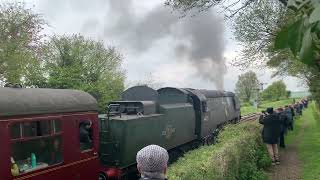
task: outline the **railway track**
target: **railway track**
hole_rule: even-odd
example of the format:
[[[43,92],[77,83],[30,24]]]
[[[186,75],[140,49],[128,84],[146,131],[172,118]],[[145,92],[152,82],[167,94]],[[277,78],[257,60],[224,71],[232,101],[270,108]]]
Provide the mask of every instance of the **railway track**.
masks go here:
[[[241,117],[241,118],[240,122],[244,122],[257,120],[259,118],[260,114],[261,113],[253,113],[246,115]]]

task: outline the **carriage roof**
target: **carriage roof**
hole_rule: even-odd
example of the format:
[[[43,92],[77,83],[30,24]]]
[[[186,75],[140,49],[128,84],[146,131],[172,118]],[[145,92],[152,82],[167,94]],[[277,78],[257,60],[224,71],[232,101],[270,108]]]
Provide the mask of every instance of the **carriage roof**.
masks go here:
[[[31,88],[12,88],[7,87],[3,88],[0,88],[0,117],[6,116],[25,115],[45,114],[56,113],[76,112],[93,111],[97,111],[98,109],[97,101],[92,96],[87,93],[80,91],[76,90],[60,89],[53,89]]]

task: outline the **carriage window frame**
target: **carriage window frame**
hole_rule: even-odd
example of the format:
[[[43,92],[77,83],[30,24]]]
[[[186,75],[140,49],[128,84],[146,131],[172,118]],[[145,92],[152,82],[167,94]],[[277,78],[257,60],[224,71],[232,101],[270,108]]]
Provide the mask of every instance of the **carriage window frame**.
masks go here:
[[[57,151],[59,154],[60,159],[57,162],[50,159],[48,163],[39,161],[36,161],[43,164],[38,165],[37,164],[38,168],[30,169],[26,170],[28,171],[20,172],[18,176],[31,172],[36,171],[40,169],[47,168],[61,164],[64,162],[63,149],[63,135],[62,120],[59,118],[36,118],[34,119],[27,119],[14,121],[9,124],[8,127],[10,137],[11,155],[14,159],[17,164],[19,164],[19,162],[24,162],[28,160],[24,158],[22,159],[21,159],[14,157],[15,148],[14,146],[18,143],[35,143],[31,141],[45,140],[45,141],[50,148],[50,145],[54,146],[54,145],[50,143],[54,143],[57,139],[59,141],[60,145],[60,149]],[[25,128],[24,123],[36,123],[37,125],[35,132],[36,131],[33,135],[34,136],[25,136],[24,129]],[[12,128],[13,127],[18,124],[19,124],[19,133],[18,137],[13,137]],[[39,134],[38,130],[42,127],[43,123],[47,124],[48,133]],[[21,170],[22,166],[19,166],[19,170]],[[52,148],[48,151],[51,152]]]
[[[62,128],[62,123],[60,119],[43,119],[39,120],[35,119],[35,120],[13,122],[9,124],[10,136],[11,141],[23,141],[36,139],[43,138],[60,135],[63,133]],[[49,133],[45,135],[38,135],[30,136],[26,137],[24,133],[24,128],[23,124],[25,123],[36,122],[41,122],[43,121],[50,121],[50,123],[49,127],[54,127],[52,128],[51,128]],[[16,124],[20,124],[20,130],[19,137],[17,138],[12,138],[12,126]],[[60,122],[60,125],[58,125],[60,129],[60,131],[56,130],[58,129],[55,123],[56,122]],[[39,131],[36,131],[36,135],[37,133]]]

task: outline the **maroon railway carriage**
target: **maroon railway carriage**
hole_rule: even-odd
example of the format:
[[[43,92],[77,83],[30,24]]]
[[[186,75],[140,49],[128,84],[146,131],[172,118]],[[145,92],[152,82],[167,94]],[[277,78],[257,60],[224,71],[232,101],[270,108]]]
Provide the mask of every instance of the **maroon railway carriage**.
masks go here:
[[[60,179],[79,180],[98,179],[99,174],[104,171],[100,165],[98,154],[98,147],[99,141],[97,103],[95,99],[88,94],[81,91],[73,90],[43,89],[13,88],[0,88],[0,141],[1,145],[0,150],[0,180],[56,180]],[[92,132],[90,133],[93,141],[90,145],[85,146],[79,141],[80,133],[79,126],[82,122],[88,120],[92,122]],[[19,169],[17,174],[12,172],[12,168],[15,163]]]

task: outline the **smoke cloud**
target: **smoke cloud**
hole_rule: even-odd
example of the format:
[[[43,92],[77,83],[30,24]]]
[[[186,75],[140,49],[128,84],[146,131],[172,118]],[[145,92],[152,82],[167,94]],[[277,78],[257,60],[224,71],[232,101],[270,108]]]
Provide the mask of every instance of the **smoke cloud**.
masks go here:
[[[214,83],[217,89],[223,89],[223,78],[226,72],[225,60],[223,56],[224,50],[224,26],[223,19],[212,11],[204,12],[193,17],[187,17],[181,18],[176,14],[162,4],[160,4],[149,11],[141,13],[137,12],[134,5],[134,0],[111,0],[107,1],[99,0],[92,0],[91,4],[100,9],[105,8],[105,14],[103,18],[98,20],[90,19],[82,25],[82,30],[89,31],[91,27],[93,32],[99,28],[100,35],[107,39],[111,37],[118,40],[120,44],[129,47],[137,53],[141,54],[153,47],[154,43],[167,38],[172,38],[175,42],[166,46],[171,46],[176,59],[182,62],[185,61],[191,62],[194,67],[197,71],[197,76]],[[88,1],[79,1],[72,0],[76,5],[76,9],[82,9],[87,6],[82,4]]]
[[[226,71],[225,60],[223,56],[224,48],[224,26],[222,18],[220,18],[211,11],[206,12],[196,16],[192,17],[179,18],[179,15],[173,13],[168,9],[161,5],[156,7],[141,18],[135,16],[133,9],[133,4],[131,0],[110,0],[110,9],[112,9],[112,13],[120,17],[114,26],[109,26],[107,23],[104,31],[106,36],[117,36],[138,52],[141,53],[152,47],[153,43],[164,38],[171,37],[175,39],[177,43],[172,46],[177,59],[191,62],[197,70],[197,74],[202,78],[215,83],[217,89],[223,89],[223,78]]]

